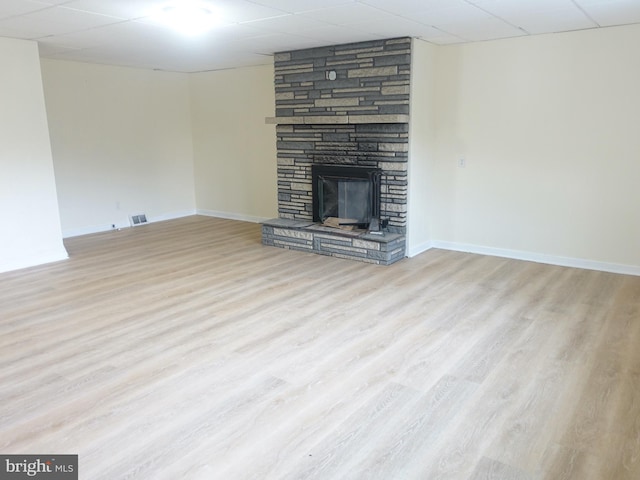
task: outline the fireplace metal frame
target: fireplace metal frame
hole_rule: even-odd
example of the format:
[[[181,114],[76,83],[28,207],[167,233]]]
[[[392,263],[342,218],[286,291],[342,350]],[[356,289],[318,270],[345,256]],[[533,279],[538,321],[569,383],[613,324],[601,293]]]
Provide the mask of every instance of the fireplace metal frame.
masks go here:
[[[378,168],[358,166],[350,166],[330,164],[314,164],[311,166],[312,174],[312,210],[314,222],[321,222],[325,219],[320,218],[319,193],[319,182],[321,178],[329,178],[337,180],[365,180],[370,182],[372,186],[370,199],[371,203],[371,218],[379,221],[381,203],[380,201],[381,191],[380,187],[381,183],[382,170]],[[367,228],[368,224],[361,227]]]

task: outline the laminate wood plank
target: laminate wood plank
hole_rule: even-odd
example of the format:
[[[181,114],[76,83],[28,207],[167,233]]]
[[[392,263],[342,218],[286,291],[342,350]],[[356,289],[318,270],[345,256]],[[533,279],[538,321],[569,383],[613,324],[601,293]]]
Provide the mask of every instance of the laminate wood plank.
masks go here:
[[[0,450],[6,453],[79,453],[81,479],[226,479],[340,478],[412,480],[502,478],[506,480],[589,479],[632,480],[640,475],[640,278],[439,250],[383,267],[261,245],[258,224],[196,216],[64,240],[71,259],[0,275]]]
[[[429,391],[421,395],[418,399],[395,412],[392,418],[394,427],[385,438],[376,435],[376,444],[366,449],[366,454],[357,459],[336,478],[350,478],[351,472],[357,472],[358,478],[365,479],[405,479],[416,478],[409,467],[433,447],[471,397],[478,386],[470,382],[446,375]]]
[[[637,476],[640,457],[636,448],[640,439],[640,401],[638,394],[640,383],[640,357],[637,353],[637,346],[640,339],[640,306],[637,289],[626,282],[624,286],[618,289],[616,296],[627,298],[624,302],[614,296],[608,303],[607,312],[602,314],[603,325],[593,348],[592,364],[585,371],[585,380],[572,412],[555,440],[561,447],[560,451],[570,453],[556,458],[554,468],[569,472],[575,459],[589,459],[598,466],[592,469],[599,472],[600,478],[630,479]],[[601,449],[605,441],[611,448]]]
[[[484,457],[478,463],[469,480],[531,480],[533,477],[527,473],[523,472],[512,467],[488,458]]]
[[[398,384],[390,383],[383,391],[360,408],[356,413],[341,424],[338,433],[318,443],[311,448],[304,464],[294,467],[291,471],[278,474],[278,478],[289,479],[314,479],[337,478],[348,472],[353,472],[351,464],[368,449],[367,442],[369,438],[380,438],[396,427],[395,422],[394,412],[402,409],[405,404],[414,402],[420,394],[416,391]]]
[[[577,307],[571,317],[553,312],[545,314],[535,320],[530,330],[512,350],[495,372],[505,378],[511,378],[526,372],[526,382],[519,396],[514,400],[500,434],[489,448],[494,459],[532,473],[537,471],[546,454],[546,448],[556,439],[556,431],[565,429],[567,410],[575,409],[576,393],[582,389],[586,379],[582,373],[584,366],[574,360],[585,355],[593,345],[600,330],[597,322],[589,314],[589,307],[582,305],[582,314]]]
[[[601,479],[613,480],[616,478],[608,476],[604,471],[605,467],[600,460],[600,459],[577,449],[562,447],[557,445],[549,448],[548,457],[544,464],[540,478],[546,480],[592,480]]]

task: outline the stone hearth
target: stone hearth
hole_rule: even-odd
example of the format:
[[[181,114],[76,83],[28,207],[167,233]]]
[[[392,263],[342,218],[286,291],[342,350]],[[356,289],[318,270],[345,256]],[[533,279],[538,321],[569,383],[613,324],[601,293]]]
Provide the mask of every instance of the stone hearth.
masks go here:
[[[382,235],[377,235],[359,232],[342,231],[306,221],[283,219],[275,219],[262,223],[262,244],[278,247],[315,253],[371,263],[389,265],[405,257],[405,237],[401,234],[386,232]]]

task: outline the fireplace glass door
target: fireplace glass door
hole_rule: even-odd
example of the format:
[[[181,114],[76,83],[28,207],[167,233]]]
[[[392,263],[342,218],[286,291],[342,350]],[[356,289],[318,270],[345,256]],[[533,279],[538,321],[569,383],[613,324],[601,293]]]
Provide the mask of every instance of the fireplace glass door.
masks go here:
[[[312,188],[314,221],[323,222],[330,217],[335,217],[361,228],[367,228],[373,218],[379,217],[380,171],[374,168],[330,165],[313,165],[312,170]]]

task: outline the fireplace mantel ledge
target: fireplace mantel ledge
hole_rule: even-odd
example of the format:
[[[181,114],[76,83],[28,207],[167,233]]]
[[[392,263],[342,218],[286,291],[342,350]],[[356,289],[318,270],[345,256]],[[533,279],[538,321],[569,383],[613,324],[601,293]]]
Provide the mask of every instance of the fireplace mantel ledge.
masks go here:
[[[365,124],[388,123],[409,123],[409,115],[405,114],[390,114],[386,115],[345,115],[297,116],[265,117],[265,124],[296,125],[294,124],[309,125],[351,124]]]

